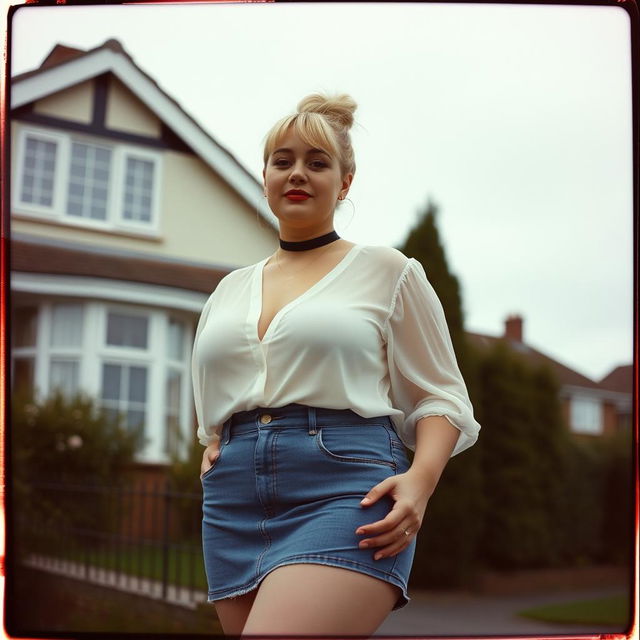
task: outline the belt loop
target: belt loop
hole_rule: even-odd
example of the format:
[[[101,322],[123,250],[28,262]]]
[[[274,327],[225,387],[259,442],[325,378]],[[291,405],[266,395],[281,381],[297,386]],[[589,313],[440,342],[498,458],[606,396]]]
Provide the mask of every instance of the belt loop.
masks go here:
[[[227,445],[230,440],[231,432],[231,427],[232,419],[230,418],[223,424],[222,441],[225,445],[226,443]]]
[[[314,435],[317,433],[316,410],[314,407],[308,407],[308,417],[309,431],[309,435]]]

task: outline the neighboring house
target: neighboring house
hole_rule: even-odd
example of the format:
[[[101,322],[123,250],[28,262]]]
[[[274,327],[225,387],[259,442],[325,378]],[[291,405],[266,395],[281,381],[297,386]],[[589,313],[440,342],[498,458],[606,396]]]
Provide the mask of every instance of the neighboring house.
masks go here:
[[[195,436],[190,367],[191,346],[199,313],[209,294],[229,271],[261,260],[277,248],[277,225],[263,198],[261,185],[133,61],[116,39],[88,51],[57,45],[38,69],[12,77],[10,137],[11,141],[11,372],[13,387],[33,388],[41,399],[57,387],[68,393],[82,390],[94,396],[106,410],[124,413],[128,427],[141,430],[148,441],[138,461],[164,464],[175,449],[178,430],[189,443]]]
[[[633,366],[629,365],[617,367],[600,382],[596,382],[529,346],[523,341],[523,318],[517,314],[506,318],[504,336],[496,337],[468,332],[467,336],[475,346],[489,348],[499,340],[504,340],[513,350],[521,355],[533,366],[547,364],[556,376],[560,386],[559,392],[564,420],[567,427],[573,434],[596,435],[608,435],[631,427]]]

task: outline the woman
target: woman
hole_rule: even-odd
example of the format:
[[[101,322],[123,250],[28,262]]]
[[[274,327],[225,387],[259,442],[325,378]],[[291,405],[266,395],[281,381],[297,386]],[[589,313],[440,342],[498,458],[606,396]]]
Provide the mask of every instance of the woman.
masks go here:
[[[408,603],[407,584],[417,537],[429,499],[450,456],[474,444],[479,429],[456,361],[441,305],[418,262],[391,248],[356,245],[338,237],[332,227],[335,207],[348,193],[356,168],[349,135],[356,104],[350,97],[311,95],[301,101],[297,114],[281,119],[268,134],[264,151],[264,194],[279,223],[280,249],[262,262],[228,273],[205,303],[196,333],[193,351],[193,376],[199,440],[203,445],[203,544],[209,591],[226,634],[263,635],[267,634],[370,635],[391,611]],[[404,445],[416,451],[410,465]]]

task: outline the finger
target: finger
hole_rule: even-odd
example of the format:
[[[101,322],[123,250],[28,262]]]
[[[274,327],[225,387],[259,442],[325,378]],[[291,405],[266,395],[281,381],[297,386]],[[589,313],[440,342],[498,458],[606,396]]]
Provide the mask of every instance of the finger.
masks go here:
[[[360,526],[356,531],[356,535],[367,535],[369,536],[381,534],[392,530],[398,526],[403,520],[407,519],[408,514],[407,510],[398,507],[396,502],[396,504],[383,519],[375,522]]]
[[[380,498],[391,490],[395,485],[395,477],[391,477],[387,478],[370,490],[361,501],[361,506],[369,506],[374,503]]]
[[[214,440],[207,446],[203,454],[203,462],[205,458],[211,462],[216,460],[220,452],[220,440]]]
[[[216,443],[215,445],[209,445],[205,450],[203,454],[203,459],[201,465],[201,475],[205,473],[214,463],[220,455],[220,451],[219,444]]]
[[[414,536],[411,534],[407,536],[402,534],[400,538],[395,542],[382,548],[377,550],[374,554],[374,560],[379,560],[386,557],[390,557],[398,554],[408,547]]]
[[[406,538],[410,537],[412,530],[415,530],[410,519],[405,518],[398,524],[392,528],[385,531],[378,535],[361,540],[359,544],[360,548],[369,548],[382,547],[394,544],[399,541],[403,542]]]

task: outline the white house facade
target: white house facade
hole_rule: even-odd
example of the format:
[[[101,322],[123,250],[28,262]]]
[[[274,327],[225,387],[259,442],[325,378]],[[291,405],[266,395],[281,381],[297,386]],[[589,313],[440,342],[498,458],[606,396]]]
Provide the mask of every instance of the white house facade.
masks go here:
[[[179,433],[186,444],[195,434],[190,374],[191,346],[200,309],[221,278],[232,269],[259,261],[277,247],[277,225],[265,204],[260,183],[133,62],[117,40],[109,40],[89,52],[57,45],[38,69],[12,78],[11,94],[10,279],[11,380],[13,388],[31,388],[41,400],[57,387],[69,395],[84,390],[109,412],[121,412],[128,427],[139,432],[146,443],[139,453],[140,462],[163,463],[176,448]]]

